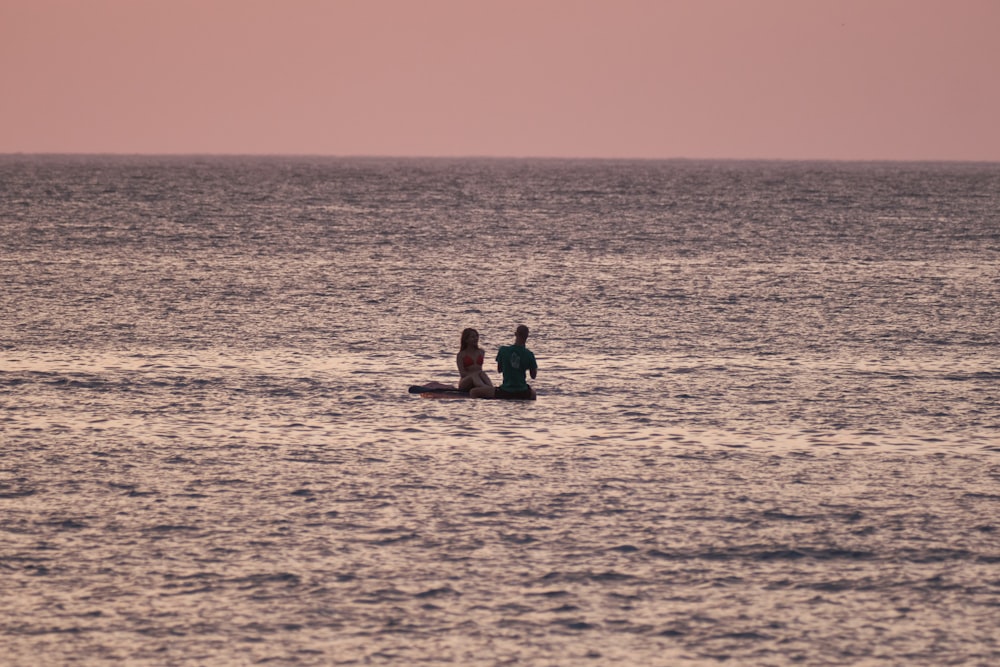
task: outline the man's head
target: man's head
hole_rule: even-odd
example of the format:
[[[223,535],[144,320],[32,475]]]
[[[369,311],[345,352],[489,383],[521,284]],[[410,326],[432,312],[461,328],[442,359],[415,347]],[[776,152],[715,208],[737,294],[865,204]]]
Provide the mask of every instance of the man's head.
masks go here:
[[[529,328],[525,325],[522,324],[517,327],[515,331],[515,335],[518,340],[524,341],[528,338],[529,334]]]

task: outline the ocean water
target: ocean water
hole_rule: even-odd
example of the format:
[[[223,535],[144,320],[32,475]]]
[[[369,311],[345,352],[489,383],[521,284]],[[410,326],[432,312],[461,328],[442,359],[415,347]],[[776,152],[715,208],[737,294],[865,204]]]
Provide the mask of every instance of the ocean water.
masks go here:
[[[8,156],[0,156],[0,659],[3,665],[396,665],[994,665],[1000,658],[1000,164],[946,164],[54,156]],[[454,358],[462,328],[477,327],[489,359],[525,322],[539,365],[536,402],[425,400],[406,392],[411,383],[457,381]]]

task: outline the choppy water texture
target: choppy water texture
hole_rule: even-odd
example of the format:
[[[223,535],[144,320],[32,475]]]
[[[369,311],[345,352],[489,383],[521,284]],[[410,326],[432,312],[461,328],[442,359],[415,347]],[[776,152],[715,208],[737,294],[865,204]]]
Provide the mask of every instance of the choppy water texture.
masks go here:
[[[990,665],[1000,663],[1000,327],[1000,165],[864,164],[84,157],[5,157],[0,160],[0,638],[3,664],[241,665],[245,664],[674,665]],[[536,403],[424,400],[405,393],[409,383],[455,380],[454,353],[462,327],[477,327],[490,357],[524,321],[540,366]]]

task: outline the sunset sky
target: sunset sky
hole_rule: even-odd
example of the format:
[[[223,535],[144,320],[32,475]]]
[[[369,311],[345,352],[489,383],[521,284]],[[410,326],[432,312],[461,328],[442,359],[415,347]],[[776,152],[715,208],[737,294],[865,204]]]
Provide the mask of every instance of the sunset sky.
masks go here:
[[[330,155],[957,160],[1000,161],[1000,0],[338,0],[0,0],[0,152],[316,154]]]

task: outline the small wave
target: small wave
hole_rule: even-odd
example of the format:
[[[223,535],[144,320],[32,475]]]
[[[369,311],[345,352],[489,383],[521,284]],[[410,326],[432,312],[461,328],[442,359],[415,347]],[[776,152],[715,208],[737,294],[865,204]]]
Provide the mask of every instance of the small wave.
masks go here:
[[[462,594],[448,586],[441,587],[430,589],[423,591],[414,595],[415,598],[420,599],[435,598],[456,596],[460,596]]]
[[[301,577],[297,574],[286,572],[276,572],[274,573],[258,573],[235,578],[228,580],[233,583],[240,584],[248,584],[252,586],[257,586],[272,583],[284,584],[290,586],[298,586],[301,582]]]
[[[876,554],[866,551],[830,548],[826,549],[808,548],[737,548],[716,550],[712,549],[703,551],[666,551],[655,549],[646,552],[649,557],[660,559],[679,561],[698,560],[720,561],[737,560],[763,561],[813,559],[818,560],[844,559],[849,560],[867,560],[876,558]]]

